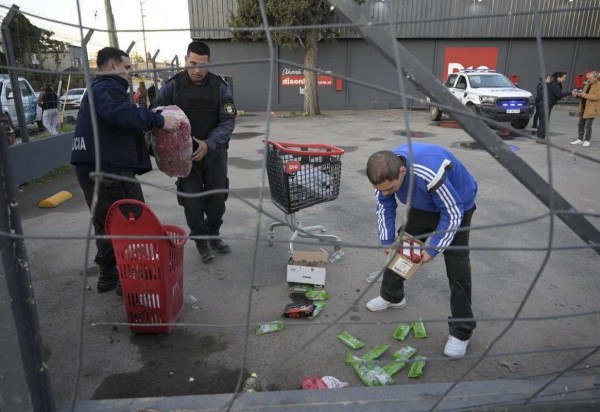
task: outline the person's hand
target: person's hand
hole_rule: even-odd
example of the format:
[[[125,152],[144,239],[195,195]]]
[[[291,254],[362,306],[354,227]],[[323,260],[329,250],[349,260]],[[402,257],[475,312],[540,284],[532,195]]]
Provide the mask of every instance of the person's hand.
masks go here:
[[[383,248],[383,253],[386,255],[390,255],[388,254],[392,253],[392,248],[385,248],[384,250]]]
[[[194,161],[198,161],[208,154],[208,149],[209,151],[207,144],[203,141],[196,138],[192,136],[192,138],[197,144],[198,142],[198,149],[192,153],[192,160]]]
[[[433,257],[425,251],[424,250],[421,256],[421,262],[424,263],[428,263],[432,261]]]
[[[173,117],[169,116],[163,116],[164,120],[164,124],[162,128],[163,129],[169,132],[177,130],[179,127],[179,120]]]

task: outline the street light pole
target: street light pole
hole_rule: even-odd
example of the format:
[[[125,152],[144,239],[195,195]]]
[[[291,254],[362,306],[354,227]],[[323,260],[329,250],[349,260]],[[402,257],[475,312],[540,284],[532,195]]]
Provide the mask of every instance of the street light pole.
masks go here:
[[[109,45],[112,47],[119,48],[118,40],[115,25],[115,23],[110,0],[104,0],[105,6],[106,15],[108,32],[109,36]]]

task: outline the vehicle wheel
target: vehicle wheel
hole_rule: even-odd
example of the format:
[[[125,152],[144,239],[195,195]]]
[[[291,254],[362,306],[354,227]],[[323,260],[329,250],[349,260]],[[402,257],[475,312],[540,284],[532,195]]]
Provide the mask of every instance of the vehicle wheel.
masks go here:
[[[473,104],[468,104],[467,107],[476,115],[480,114],[478,112],[478,111],[477,107]]]
[[[519,129],[525,129],[528,124],[529,120],[530,119],[519,119],[517,120],[511,123],[511,124],[514,128]]]
[[[38,127],[38,131],[42,132],[46,130],[42,120],[38,120],[40,121],[36,121]]]
[[[442,116],[442,112],[439,108],[434,106],[430,106],[429,109],[429,115],[431,120],[434,121],[438,121],[440,120]]]

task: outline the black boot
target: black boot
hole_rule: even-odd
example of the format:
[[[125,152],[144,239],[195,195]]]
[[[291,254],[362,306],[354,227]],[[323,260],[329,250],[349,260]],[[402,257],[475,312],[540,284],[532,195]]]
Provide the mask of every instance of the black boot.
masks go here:
[[[100,268],[100,274],[99,279],[97,283],[97,292],[102,293],[108,292],[116,288],[119,283],[119,278],[118,271],[116,266],[112,266],[108,268]]]
[[[210,247],[219,253],[229,253],[231,250],[229,246],[220,239],[211,239],[210,241],[209,239]]]
[[[201,239],[203,240],[196,240],[196,247],[201,256],[202,261],[205,263],[213,259],[214,255],[209,246],[209,241],[205,239]]]

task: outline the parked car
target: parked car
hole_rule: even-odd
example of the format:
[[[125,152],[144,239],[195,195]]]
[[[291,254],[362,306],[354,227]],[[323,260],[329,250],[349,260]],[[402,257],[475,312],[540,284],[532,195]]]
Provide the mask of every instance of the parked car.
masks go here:
[[[530,92],[518,88],[504,75],[491,70],[474,69],[476,70],[463,70],[457,73],[450,74],[444,84],[453,95],[476,114],[484,116],[500,122],[510,122],[513,127],[519,129],[525,129],[535,109],[534,98]],[[442,115],[441,109],[430,105],[430,119],[439,120]]]
[[[18,77],[19,88],[21,93],[24,114],[26,124],[37,123],[39,129],[43,131],[43,125],[41,117],[41,110],[37,105],[37,97],[33,88],[25,78]],[[11,129],[18,129],[18,122],[12,85],[8,74],[0,74],[0,102],[2,106],[2,110],[6,115]]]
[[[75,88],[68,90],[68,92],[59,98],[59,105],[61,109],[64,104],[66,109],[79,109],[84,95],[87,89],[85,88]]]

